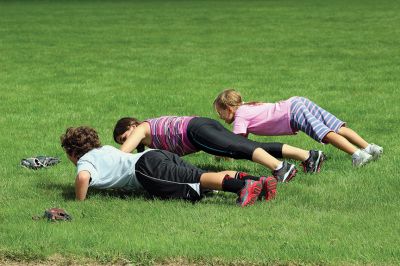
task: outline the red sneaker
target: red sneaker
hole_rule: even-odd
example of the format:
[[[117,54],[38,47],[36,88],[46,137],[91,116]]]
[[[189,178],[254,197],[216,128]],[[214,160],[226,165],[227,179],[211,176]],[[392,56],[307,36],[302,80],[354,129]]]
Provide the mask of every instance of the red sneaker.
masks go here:
[[[262,193],[260,193],[264,196],[265,194],[265,200],[268,201],[274,198],[275,198],[276,194],[277,180],[275,177],[271,176],[269,177],[261,177],[259,181],[262,183],[263,189]]]
[[[237,204],[243,207],[254,204],[260,194],[262,190],[262,183],[259,181],[249,180],[245,180],[245,185],[241,191],[237,200]]]

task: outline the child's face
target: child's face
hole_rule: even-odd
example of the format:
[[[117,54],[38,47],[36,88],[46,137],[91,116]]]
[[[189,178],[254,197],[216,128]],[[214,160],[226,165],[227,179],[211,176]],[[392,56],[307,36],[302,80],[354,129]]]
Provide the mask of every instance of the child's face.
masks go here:
[[[134,129],[137,126],[130,126],[128,130],[126,131],[121,135],[117,138],[117,142],[122,145],[126,140],[132,133]]]
[[[234,118],[234,109],[232,107],[228,107],[225,109],[223,109],[219,107],[217,107],[216,110],[220,118],[226,122],[224,123],[231,124],[233,122]]]

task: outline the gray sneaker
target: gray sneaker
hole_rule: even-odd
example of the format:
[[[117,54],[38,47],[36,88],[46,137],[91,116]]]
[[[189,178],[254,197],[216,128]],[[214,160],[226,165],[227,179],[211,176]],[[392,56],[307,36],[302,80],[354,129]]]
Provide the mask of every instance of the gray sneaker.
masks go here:
[[[360,167],[366,164],[371,161],[373,157],[369,154],[366,152],[362,150],[360,150],[360,152],[358,156],[356,155],[352,155],[352,163],[354,167]]]
[[[288,163],[285,161],[284,160],[283,165],[279,170],[274,170],[272,173],[275,178],[280,182],[288,182],[293,178],[294,178],[297,172],[297,170],[295,167],[295,165]]]
[[[373,160],[377,160],[383,153],[383,148],[375,144],[371,143],[369,149],[364,149],[364,151],[371,155]]]
[[[309,152],[310,156],[307,160],[301,163],[302,166],[305,173],[315,173],[320,172],[320,169],[325,159],[325,156],[323,152],[322,151],[314,150],[310,150]]]

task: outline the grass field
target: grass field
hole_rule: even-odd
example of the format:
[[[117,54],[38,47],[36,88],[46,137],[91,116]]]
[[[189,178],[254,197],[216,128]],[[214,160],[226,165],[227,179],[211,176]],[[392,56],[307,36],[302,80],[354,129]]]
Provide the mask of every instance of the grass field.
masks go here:
[[[146,265],[167,263],[184,264],[291,264],[352,264],[393,265],[400,264],[400,201],[399,158],[400,12],[400,3],[396,1],[198,1],[0,1],[0,100],[0,263],[35,263],[62,258],[63,263],[128,263]],[[277,101],[297,94],[310,98],[342,119],[369,141],[382,145],[386,151],[380,160],[361,169],[352,169],[350,157],[328,145],[323,147],[303,134],[287,137],[250,137],[262,141],[280,141],[307,149],[320,148],[330,156],[319,175],[298,174],[294,182],[280,185],[277,200],[243,209],[234,206],[235,196],[222,193],[194,205],[180,201],[147,200],[140,197],[92,192],[86,202],[75,202],[73,184],[75,169],[68,161],[59,144],[59,136],[70,126],[89,125],[96,128],[104,144],[116,145],[112,139],[112,129],[117,119],[123,116],[135,116],[141,119],[163,115],[197,115],[217,118],[212,108],[212,100],[225,87],[237,87],[246,100]],[[204,152],[184,157],[188,161],[206,169],[239,169],[261,175],[270,173],[260,166],[246,161],[218,162]],[[62,163],[50,169],[32,171],[19,167],[19,161],[23,158],[41,154],[62,157]],[[56,224],[31,220],[32,215],[40,214],[48,207],[63,207],[74,216],[73,222]]]

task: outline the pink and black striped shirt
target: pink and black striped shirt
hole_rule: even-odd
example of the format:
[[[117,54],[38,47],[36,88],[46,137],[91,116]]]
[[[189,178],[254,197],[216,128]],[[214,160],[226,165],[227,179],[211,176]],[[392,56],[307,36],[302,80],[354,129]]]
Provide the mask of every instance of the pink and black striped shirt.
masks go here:
[[[152,141],[149,147],[151,148],[158,149],[166,150],[176,154],[180,156],[186,155],[198,151],[190,142],[187,135],[187,130],[188,124],[193,117],[189,116],[164,116],[157,118],[144,120],[150,124],[151,137]]]

